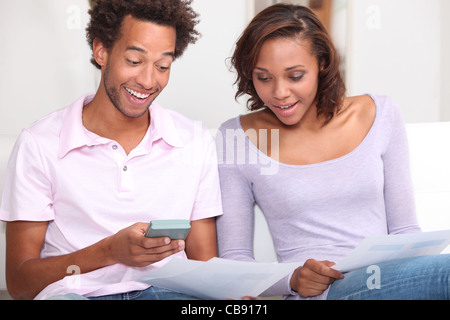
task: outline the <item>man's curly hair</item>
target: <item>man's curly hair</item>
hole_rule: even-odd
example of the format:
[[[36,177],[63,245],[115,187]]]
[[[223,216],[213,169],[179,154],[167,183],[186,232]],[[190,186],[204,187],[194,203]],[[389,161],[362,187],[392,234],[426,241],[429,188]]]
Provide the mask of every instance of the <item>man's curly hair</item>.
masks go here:
[[[180,57],[184,52],[188,45],[196,42],[200,34],[194,29],[198,23],[198,14],[191,7],[192,0],[95,0],[91,2],[92,8],[89,12],[91,19],[86,31],[87,40],[92,50],[94,40],[98,39],[108,50],[112,49],[115,43],[120,37],[122,23],[125,17],[129,15],[139,20],[152,22],[164,26],[170,26],[176,28],[176,45],[174,58]],[[92,56],[91,63],[100,70],[101,68]]]

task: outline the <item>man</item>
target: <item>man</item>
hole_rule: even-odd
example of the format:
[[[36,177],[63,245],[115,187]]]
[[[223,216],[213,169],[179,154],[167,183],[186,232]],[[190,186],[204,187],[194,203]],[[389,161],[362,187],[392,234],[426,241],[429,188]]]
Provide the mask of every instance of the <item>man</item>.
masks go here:
[[[181,299],[191,298],[136,281],[140,275],[156,269],[175,256],[197,260],[208,260],[217,255],[215,217],[222,213],[215,150],[212,139],[204,128],[175,112],[164,109],[153,102],[168,83],[171,65],[197,37],[195,29],[197,14],[191,9],[189,0],[98,0],[90,12],[91,20],[87,30],[93,56],[92,61],[101,71],[101,82],[95,95],[86,95],[69,107],[55,112],[41,119],[23,131],[13,151],[8,169],[0,212],[0,219],[7,221],[6,271],[8,290],[14,299],[45,299],[53,296],[128,299],[131,295],[146,299]],[[149,221],[159,219],[191,219],[191,230],[185,241],[163,238],[148,238],[144,236]],[[68,276],[73,273],[80,275],[75,282]]]

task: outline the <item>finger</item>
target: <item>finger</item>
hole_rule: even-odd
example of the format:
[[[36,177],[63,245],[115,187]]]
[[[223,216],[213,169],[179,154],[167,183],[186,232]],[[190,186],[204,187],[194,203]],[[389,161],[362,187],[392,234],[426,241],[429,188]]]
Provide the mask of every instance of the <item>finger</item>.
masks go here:
[[[306,279],[304,278],[299,280],[299,289],[298,291],[301,296],[306,297],[311,297],[319,295],[323,293],[329,286],[329,284],[326,284],[314,281],[311,279]]]
[[[173,244],[170,238],[166,237],[152,238],[148,238],[144,236],[140,238],[140,241],[139,245],[144,248],[146,249],[159,248],[161,247],[173,245]]]
[[[145,267],[163,260],[169,257],[175,253],[177,252],[168,252],[170,251],[158,254],[145,254],[140,256],[136,258],[136,266],[139,267]]]
[[[328,273],[329,277],[330,277],[334,279],[344,279],[344,274],[343,274],[337,270],[334,269],[330,267],[329,270],[329,275]]]
[[[340,279],[344,278],[343,274],[336,270],[331,268],[331,267],[335,265],[335,263],[334,262],[326,261],[322,261],[312,265],[311,268],[313,271],[320,275],[334,279]]]
[[[184,250],[184,241],[180,242],[181,241],[171,241],[168,237],[156,238],[150,238],[140,237],[144,239],[138,240],[138,243],[130,247],[130,255],[138,259],[142,262],[144,261],[161,260],[162,254],[169,256],[180,251]]]
[[[144,248],[146,254],[156,254],[163,253],[169,251],[175,251],[173,252],[181,251],[185,249],[185,242],[182,240],[175,240],[173,241],[168,238],[164,237],[165,238],[157,238],[149,239],[150,241],[147,240],[143,247],[143,250]]]
[[[305,269],[301,271],[301,286],[308,288],[314,288],[322,290],[324,290],[331,284],[335,281],[335,279],[327,276],[322,275],[313,271],[310,269]]]
[[[137,263],[139,267],[144,267],[156,262],[158,262],[172,255],[184,250],[184,241],[172,241],[171,245],[167,245],[148,249],[141,248],[140,254],[135,256]],[[180,244],[177,242],[182,242]]]
[[[149,225],[149,223],[145,223],[140,222],[133,224],[132,228],[134,228],[139,235],[144,235]]]

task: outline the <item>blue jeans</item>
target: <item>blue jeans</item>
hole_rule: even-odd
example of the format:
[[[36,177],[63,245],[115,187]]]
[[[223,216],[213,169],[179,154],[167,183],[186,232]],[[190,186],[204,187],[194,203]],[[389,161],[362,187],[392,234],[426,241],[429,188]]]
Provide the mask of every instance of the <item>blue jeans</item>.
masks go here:
[[[56,296],[51,298],[50,300],[201,300],[195,297],[176,292],[169,290],[157,287],[152,286],[147,289],[142,291],[135,291],[124,293],[104,296],[96,297],[91,297],[87,298],[80,295],[75,294],[71,293],[63,295]]]
[[[335,281],[330,287],[327,299],[330,300],[450,300],[450,255],[436,255],[396,260],[365,268],[345,274],[345,279]]]

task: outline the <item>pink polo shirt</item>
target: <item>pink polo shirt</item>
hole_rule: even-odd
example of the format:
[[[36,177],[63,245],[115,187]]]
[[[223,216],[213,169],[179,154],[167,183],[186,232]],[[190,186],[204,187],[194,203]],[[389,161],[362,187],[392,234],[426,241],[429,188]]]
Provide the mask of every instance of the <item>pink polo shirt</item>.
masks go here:
[[[0,219],[6,221],[26,220],[31,221],[49,221],[46,237],[41,253],[42,258],[67,254],[89,246],[137,222],[147,222],[157,219],[184,219],[197,220],[221,215],[222,211],[215,144],[212,137],[204,126],[173,111],[164,109],[155,103],[150,107],[151,123],[146,135],[139,145],[128,155],[117,142],[99,136],[86,130],[82,123],[82,107],[93,99],[93,94],[81,98],[69,107],[50,114],[23,130],[13,150],[5,179],[5,186],[0,211]],[[88,296],[96,296],[144,289],[149,286],[135,281],[143,273],[149,272],[167,261],[163,261],[146,268],[131,268],[121,265],[109,266],[78,277],[68,277],[48,287],[35,298],[47,298],[53,295],[73,292]],[[67,273],[76,272],[76,266]],[[178,256],[186,257],[183,251]]]

